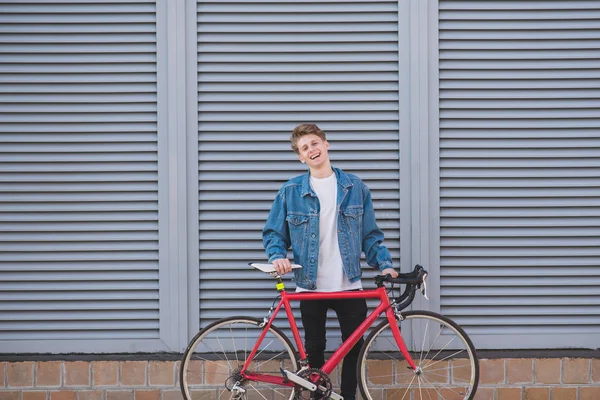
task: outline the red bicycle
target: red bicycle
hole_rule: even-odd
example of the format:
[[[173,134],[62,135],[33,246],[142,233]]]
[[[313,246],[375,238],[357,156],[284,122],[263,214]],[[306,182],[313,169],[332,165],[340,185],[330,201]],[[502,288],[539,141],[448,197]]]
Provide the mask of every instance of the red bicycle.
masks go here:
[[[316,399],[343,400],[342,396],[336,393],[330,375],[348,352],[373,325],[381,314],[385,314],[385,319],[370,331],[360,352],[357,373],[360,392],[366,400],[403,399],[410,400],[473,399],[479,381],[479,365],[475,348],[464,330],[447,317],[428,311],[403,311],[413,300],[418,289],[426,296],[426,271],[418,264],[412,272],[393,278],[389,275],[374,277],[376,289],[359,291],[324,293],[287,293],[281,277],[270,264],[252,263],[253,267],[269,274],[277,280],[276,287],[278,294],[267,316],[262,319],[250,317],[231,317],[214,322],[203,329],[192,339],[183,356],[180,368],[181,391],[185,399],[283,400]],[[289,301],[327,299],[348,299],[352,298],[379,299],[379,303],[356,330],[330,357],[320,369],[310,367]],[[273,323],[279,311],[284,306],[295,344]],[[397,297],[393,296],[395,284],[404,284],[405,288]],[[386,288],[386,282],[392,285],[390,289]]]

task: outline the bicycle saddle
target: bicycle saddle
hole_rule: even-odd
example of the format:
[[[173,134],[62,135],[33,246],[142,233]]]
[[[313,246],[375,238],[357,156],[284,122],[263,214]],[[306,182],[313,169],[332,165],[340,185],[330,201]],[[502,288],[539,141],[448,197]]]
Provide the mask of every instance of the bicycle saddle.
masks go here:
[[[274,272],[276,271],[273,264],[267,263],[249,263],[250,266],[266,273]],[[302,266],[298,264],[292,264],[292,269],[298,268],[302,268]]]

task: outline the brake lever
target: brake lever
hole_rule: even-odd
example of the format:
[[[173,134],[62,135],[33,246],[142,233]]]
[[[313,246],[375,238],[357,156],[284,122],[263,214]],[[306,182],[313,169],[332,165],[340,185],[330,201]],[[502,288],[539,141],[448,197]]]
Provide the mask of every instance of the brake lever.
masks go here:
[[[425,298],[425,299],[429,300],[426,289],[426,279],[428,275],[426,272],[423,276],[422,284],[419,289]]]

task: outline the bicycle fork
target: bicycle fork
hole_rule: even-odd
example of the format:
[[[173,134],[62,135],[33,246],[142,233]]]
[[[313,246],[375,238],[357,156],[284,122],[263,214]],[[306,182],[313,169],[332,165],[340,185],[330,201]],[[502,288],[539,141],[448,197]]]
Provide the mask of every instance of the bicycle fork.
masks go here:
[[[394,307],[390,307],[385,311],[387,319],[390,325],[390,329],[397,344],[401,353],[411,368],[416,374],[420,374],[420,367],[417,367],[412,358],[401,335],[400,329],[397,324],[397,321],[402,321],[403,318],[399,311],[397,312],[394,311]]]

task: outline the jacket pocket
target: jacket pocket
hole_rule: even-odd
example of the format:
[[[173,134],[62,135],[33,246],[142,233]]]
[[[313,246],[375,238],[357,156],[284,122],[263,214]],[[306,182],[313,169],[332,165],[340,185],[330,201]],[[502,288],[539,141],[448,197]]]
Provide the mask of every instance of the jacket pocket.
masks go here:
[[[309,221],[309,217],[305,215],[293,214],[288,214],[286,218],[288,225],[292,247],[295,251],[302,251],[304,248],[304,243],[306,239],[308,231]]]
[[[362,222],[364,211],[362,206],[346,207],[342,212],[344,219],[345,224],[349,234],[354,237],[361,238],[362,234]]]
[[[341,215],[343,222],[341,236],[345,238],[340,241],[348,245],[344,247],[347,271],[346,269],[349,280],[361,275],[360,266],[360,258],[362,247],[362,224],[364,211],[362,206],[354,206],[343,209]]]

